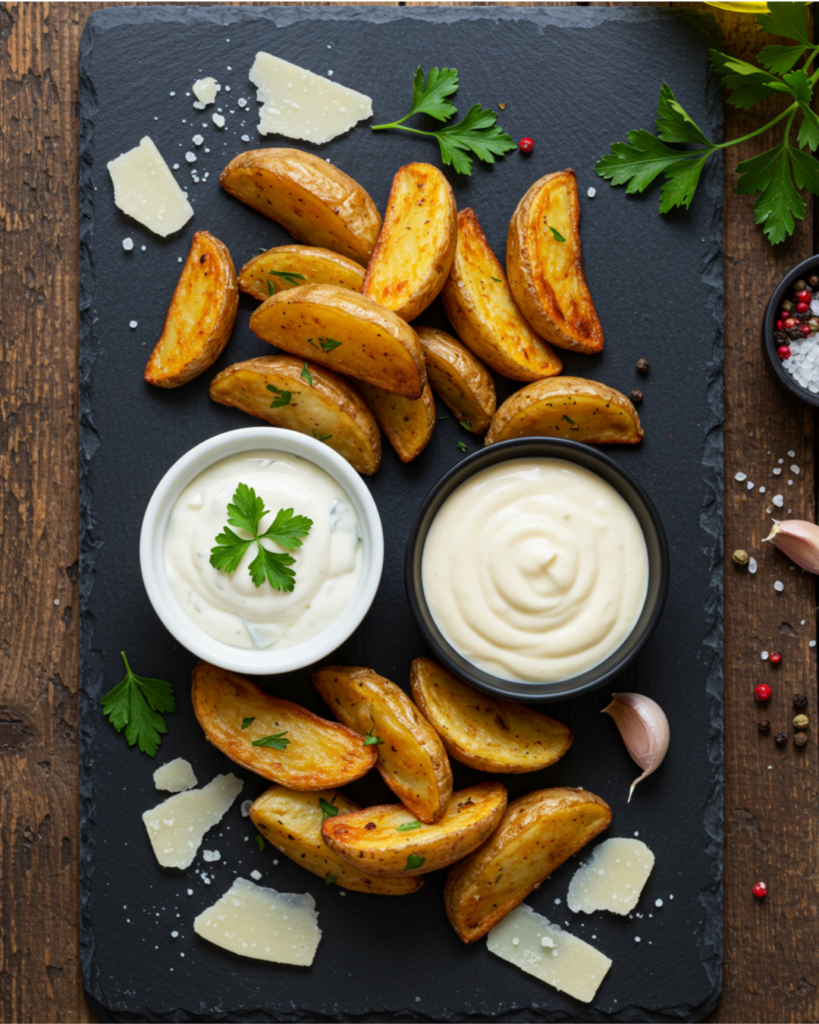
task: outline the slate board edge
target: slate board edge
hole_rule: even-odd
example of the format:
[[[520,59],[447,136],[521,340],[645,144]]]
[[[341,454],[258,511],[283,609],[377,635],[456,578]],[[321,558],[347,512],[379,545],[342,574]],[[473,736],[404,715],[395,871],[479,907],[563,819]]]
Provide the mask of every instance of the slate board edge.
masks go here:
[[[101,350],[93,328],[94,283],[92,241],[94,225],[94,195],[89,183],[98,97],[87,69],[96,36],[110,26],[139,23],[146,18],[180,24],[195,18],[226,26],[253,16],[272,20],[279,28],[309,19],[360,20],[382,23],[399,17],[446,23],[465,19],[530,20],[539,25],[591,25],[614,20],[665,18],[674,15],[660,8],[402,8],[322,7],[237,8],[157,7],[148,10],[133,7],[111,8],[91,13],[83,32],[80,51],[80,431],[79,443],[80,485],[80,808],[81,812],[80,887],[81,946],[84,988],[90,1004],[100,1020],[140,1020],[140,1014],[113,1013],[94,995],[94,939],[85,916],[93,867],[93,751],[104,679],[93,654],[93,624],[89,608],[96,548],[88,465],[101,441],[93,423],[91,403],[93,365]],[[701,183],[714,205],[713,243],[700,272],[711,293],[710,305],[716,323],[714,345],[706,370],[707,389],[712,418],[703,428],[706,435],[703,463],[704,494],[699,524],[709,537],[704,549],[710,558],[711,602],[705,645],[711,650],[706,688],[711,720],[710,755],[716,782],[704,811],[704,824],[711,841],[708,851],[714,865],[714,879],[698,896],[706,911],[705,928],[699,943],[703,962],[714,990],[699,1007],[670,1008],[664,1013],[636,1006],[624,1007],[613,1015],[588,1014],[578,1017],[521,1007],[496,1016],[448,1015],[450,1021],[497,1020],[701,1020],[719,1000],[722,981],[722,830],[723,819],[722,674],[723,589],[722,585],[723,447],[722,408],[722,160],[711,160]],[[310,1012],[280,1015],[265,1010],[226,1014],[224,1020],[320,1020]],[[397,1014],[377,1013],[320,1019],[375,1021],[425,1021],[431,1018],[408,1010]],[[722,129],[722,94],[717,76],[710,71],[708,89],[709,115],[720,133]],[[197,1020],[199,1016],[182,1010],[167,1020]]]

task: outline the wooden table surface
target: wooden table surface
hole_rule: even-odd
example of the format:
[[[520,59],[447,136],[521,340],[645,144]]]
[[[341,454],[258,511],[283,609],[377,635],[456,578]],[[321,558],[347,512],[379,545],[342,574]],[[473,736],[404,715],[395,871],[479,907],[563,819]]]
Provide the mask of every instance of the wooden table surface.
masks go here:
[[[78,233],[78,49],[85,19],[100,3],[0,4],[0,320],[2,444],[0,448],[0,557],[4,571],[0,594],[0,1020],[5,1021],[92,1021],[82,993],[78,923],[79,845],[78,746]],[[817,895],[819,847],[815,819],[819,781],[816,728],[805,748],[775,748],[771,738],[758,735],[753,689],[758,682],[774,682],[774,696],[764,714],[779,728],[790,723],[792,692],[808,693],[811,715],[817,711],[814,639],[816,598],[814,577],[791,570],[785,557],[759,541],[769,531],[765,505],[733,480],[738,470],[771,492],[773,460],[790,452],[802,471],[787,503],[795,517],[815,521],[815,415],[781,391],[762,362],[760,319],[771,291],[789,268],[815,252],[813,200],[808,196],[808,215],[788,242],[771,249],[754,223],[751,198],[735,195],[736,163],[773,144],[756,139],[727,150],[724,182],[725,384],[725,657],[724,990],[712,1021],[819,1021],[819,921]],[[718,12],[728,51],[750,59],[764,41],[752,17]],[[745,113],[726,106],[726,138],[739,137],[769,119],[765,109]],[[756,577],[733,567],[730,553],[741,546],[759,559]],[[635,282],[655,295],[673,294],[673,282]],[[780,650],[784,658],[778,670],[759,660],[761,650]],[[750,887],[763,878],[770,888],[767,900],[754,900]],[[781,595],[772,586],[780,577],[788,583]]]

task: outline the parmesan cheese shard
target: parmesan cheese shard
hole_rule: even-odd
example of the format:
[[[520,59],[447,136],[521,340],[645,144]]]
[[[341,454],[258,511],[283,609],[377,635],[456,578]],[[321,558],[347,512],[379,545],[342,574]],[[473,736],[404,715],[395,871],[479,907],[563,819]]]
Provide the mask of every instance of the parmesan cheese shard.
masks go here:
[[[151,138],[145,135],[136,147],[121,155],[107,164],[113,183],[115,204],[120,210],[160,236],[166,237],[182,228],[193,215],[193,209]]]
[[[317,144],[325,143],[351,129],[358,121],[372,116],[372,101],[370,97],[314,74],[308,70],[265,52],[258,52],[249,74],[250,81],[257,87],[257,98],[260,103],[258,131],[262,134],[279,134],[293,139],[310,141]]]
[[[244,783],[232,774],[219,775],[201,789],[178,793],[142,815],[155,854],[160,865],[164,867],[187,868],[193,862],[205,833],[220,821],[242,789]]]
[[[214,78],[210,76],[193,82],[192,90],[198,102],[204,107],[215,102],[220,86]]]
[[[588,860],[578,868],[571,881],[568,892],[567,903],[572,912],[592,913],[599,910],[606,910],[622,915],[628,914],[635,908],[655,861],[653,852],[641,840],[628,838],[610,838],[597,846]]]
[[[591,1002],[612,963],[610,959],[590,945],[553,924],[525,904],[520,904],[497,924],[487,935],[487,944],[489,951],[555,988],[585,1003]]]
[[[218,946],[237,954],[271,962],[301,966],[311,966],[322,934],[318,926],[318,914],[315,910],[315,900],[308,894],[288,894],[256,885],[244,878],[237,878],[231,887],[216,903],[199,914],[194,921],[194,929],[197,934]]]
[[[182,758],[176,758],[157,769],[152,776],[156,789],[177,793],[192,789],[197,786],[197,778],[190,763]]]

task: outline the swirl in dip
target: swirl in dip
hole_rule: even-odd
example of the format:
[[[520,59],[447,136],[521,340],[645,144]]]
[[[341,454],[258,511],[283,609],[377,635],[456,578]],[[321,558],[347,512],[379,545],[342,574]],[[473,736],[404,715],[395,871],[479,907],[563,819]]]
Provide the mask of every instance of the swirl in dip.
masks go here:
[[[429,528],[422,556],[422,588],[433,619],[448,643],[474,666],[504,679],[522,682],[556,682],[571,678],[601,663],[625,641],[642,611],[648,586],[648,553],[641,528],[630,506],[610,484],[591,471],[559,458],[524,458],[500,463],[474,474],[445,500]]]
[[[352,598],[362,573],[362,556],[359,526],[352,503],[340,485],[320,467],[298,456],[276,451],[256,451],[224,459],[205,470],[183,490],[172,509],[166,532],[164,549],[167,578],[178,601],[191,620],[213,639],[238,648],[255,649],[291,647],[316,637],[343,611]],[[259,534],[264,532],[280,509],[293,509],[296,515],[305,515],[314,523],[298,549],[286,552],[294,557],[295,585],[291,593],[276,590],[266,581],[257,589],[247,568],[258,552],[255,543],[245,552],[237,569],[229,575],[209,565],[210,552],[228,521],[227,508],[240,482],[253,488],[267,510],[260,523]],[[273,551],[287,551],[269,539],[261,543]],[[239,527],[230,527],[242,540],[251,536]]]

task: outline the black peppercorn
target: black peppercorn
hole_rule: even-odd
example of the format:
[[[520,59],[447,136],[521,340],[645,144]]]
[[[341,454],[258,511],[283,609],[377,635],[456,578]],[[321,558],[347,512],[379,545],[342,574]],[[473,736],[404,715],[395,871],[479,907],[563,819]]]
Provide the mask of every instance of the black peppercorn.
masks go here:
[[[794,708],[801,709],[807,707],[808,701],[807,696],[798,693],[793,695],[792,701]]]
[[[808,284],[813,288],[819,287],[819,276],[815,275],[808,276]]]
[[[783,746],[787,741],[787,734],[783,732],[775,734],[775,742],[777,746]]]
[[[767,734],[770,729],[770,724],[769,720],[763,720],[758,722],[758,728],[759,732]]]
[[[649,363],[646,359],[642,358],[636,362],[636,368],[639,372],[643,373],[647,373],[650,367]]]
[[[643,391],[636,389],[630,391],[629,398],[633,404],[640,403],[643,399]]]
[[[800,747],[806,745],[808,741],[808,737],[806,733],[802,732],[797,732],[794,736],[794,744]]]

